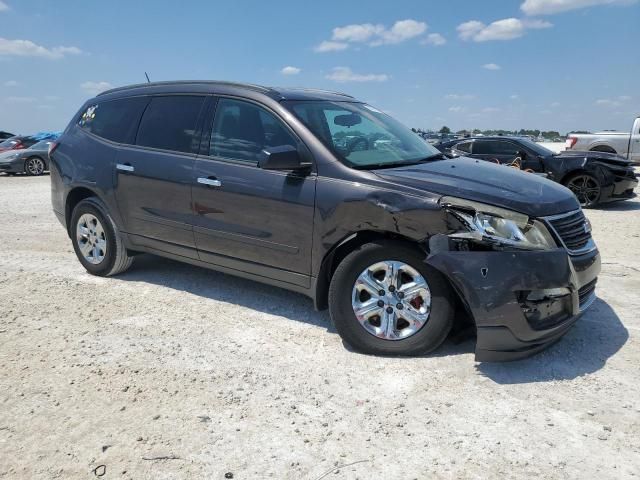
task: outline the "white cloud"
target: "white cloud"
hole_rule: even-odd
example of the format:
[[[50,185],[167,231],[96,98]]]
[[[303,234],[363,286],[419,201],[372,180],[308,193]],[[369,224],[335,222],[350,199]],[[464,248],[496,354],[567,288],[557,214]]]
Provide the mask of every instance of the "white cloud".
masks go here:
[[[402,43],[410,39],[420,36],[428,29],[427,23],[409,19],[394,22],[390,28],[386,28],[384,25],[367,23],[363,24],[351,24],[333,29],[331,39],[322,42],[313,49],[317,52],[325,52],[345,50],[352,44],[365,44],[371,46],[376,46]]]
[[[348,44],[343,42],[327,41],[323,41],[313,49],[317,52],[320,53],[335,51],[339,51],[344,50],[348,48]]]
[[[36,101],[36,98],[32,97],[11,96],[5,98],[5,101],[9,103],[32,103]]]
[[[346,42],[365,42],[371,39],[375,35],[381,34],[385,29],[383,25],[375,25],[366,23],[368,24],[355,24],[334,28],[333,33],[332,40]]]
[[[550,105],[552,108],[556,108],[561,106],[561,103],[559,102],[554,102]]]
[[[441,46],[446,44],[447,42],[445,38],[445,37],[438,33],[430,33],[423,41],[422,39],[421,44],[437,46]]]
[[[613,98],[605,98],[596,100],[595,104],[599,106],[610,107],[620,107],[626,102],[631,101],[632,97],[625,95],[620,96]]]
[[[286,66],[281,70],[281,74],[286,75],[296,75],[300,73],[301,69],[297,67],[291,66]]]
[[[9,7],[4,1],[0,0],[0,12],[3,12],[9,10]]]
[[[67,55],[77,55],[83,53],[80,49],[76,47],[57,46],[50,49],[36,44],[29,40],[11,40],[0,37],[0,56],[11,56],[34,57],[46,58],[53,60],[60,59]]]
[[[95,82],[91,81],[88,81],[81,84],[80,87],[86,92],[92,95],[96,95],[106,90],[113,88],[113,85],[108,82],[104,81]]]
[[[510,96],[510,99],[513,100],[517,100],[521,97],[519,95],[515,94],[514,94]]]
[[[450,100],[470,100],[475,98],[475,95],[469,94],[448,94],[443,98]]]
[[[459,113],[465,110],[464,107],[458,106],[453,106],[448,109],[448,110],[453,113]]]
[[[5,81],[3,85],[6,87],[15,87],[19,86],[19,82],[18,82],[14,80],[7,80],[9,81]]]
[[[501,109],[497,107],[485,107],[487,108],[483,108],[482,112],[485,113],[495,113],[501,111]]]
[[[388,75],[384,74],[358,74],[354,72],[348,67],[334,67],[332,73],[326,76],[327,79],[341,83],[350,82],[383,82],[388,80]]]
[[[476,20],[473,20],[460,24],[457,28],[459,36],[462,40],[480,42],[502,40],[510,40],[521,37],[530,29],[537,29],[548,28],[553,25],[548,22],[540,20],[521,20],[514,17],[495,21],[488,25]]]
[[[487,70],[491,70],[494,71],[501,70],[501,66],[494,63],[486,63],[481,67]]]
[[[525,0],[520,7],[523,12],[528,15],[549,15],[593,6],[606,5],[630,5],[638,2],[635,0]]]
[[[382,31],[379,35],[379,39],[375,40],[370,44],[373,46],[388,44],[397,44],[421,35],[429,28],[425,22],[420,22],[410,19],[404,20],[395,22],[391,29]]]

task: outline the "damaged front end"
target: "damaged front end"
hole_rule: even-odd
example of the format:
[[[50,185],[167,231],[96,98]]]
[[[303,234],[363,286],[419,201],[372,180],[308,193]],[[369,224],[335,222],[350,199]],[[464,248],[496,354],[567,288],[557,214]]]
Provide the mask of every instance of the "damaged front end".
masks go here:
[[[477,327],[476,361],[499,361],[519,359],[540,351],[563,336],[595,298],[595,285],[600,268],[600,257],[590,234],[590,226],[581,211],[553,217],[536,219],[508,210],[455,198],[443,197],[440,202],[448,217],[451,233],[432,236],[429,241],[429,255],[426,262],[447,276],[465,304]],[[569,250],[567,244],[580,246],[575,250]]]

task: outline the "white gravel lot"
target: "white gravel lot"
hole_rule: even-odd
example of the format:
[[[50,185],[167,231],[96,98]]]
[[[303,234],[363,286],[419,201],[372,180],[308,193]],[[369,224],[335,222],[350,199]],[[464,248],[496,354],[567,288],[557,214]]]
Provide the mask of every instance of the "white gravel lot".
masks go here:
[[[110,280],[89,276],[77,261],[69,240],[50,209],[49,178],[0,177],[0,478],[39,479],[66,478],[190,478],[301,479],[576,478],[620,479],[640,477],[640,200],[588,211],[603,260],[597,301],[563,340],[533,358],[509,364],[475,364],[472,339],[456,345],[449,341],[433,355],[420,358],[379,358],[350,352],[330,326],[327,312],[314,313],[311,301],[302,296],[237,278],[149,256],[140,257],[130,272]]]

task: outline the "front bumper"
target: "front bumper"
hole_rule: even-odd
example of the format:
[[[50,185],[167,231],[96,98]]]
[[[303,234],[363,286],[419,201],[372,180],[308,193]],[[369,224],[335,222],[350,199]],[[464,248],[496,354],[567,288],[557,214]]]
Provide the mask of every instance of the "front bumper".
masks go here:
[[[600,257],[597,250],[578,256],[571,256],[563,249],[544,251],[440,251],[429,256],[426,262],[436,268],[448,278],[465,303],[476,324],[477,330],[476,361],[503,361],[520,359],[531,355],[545,348],[562,337],[578,319],[580,315],[595,299],[595,284],[600,268]]]
[[[600,201],[603,203],[613,201],[630,199],[636,196],[634,190],[638,185],[639,182],[637,178],[633,178],[626,176],[624,177],[620,176],[616,176],[613,184],[607,187],[603,187]]]
[[[5,173],[20,173],[24,172],[24,160],[20,159],[16,159],[9,162],[4,162],[0,163],[0,173],[4,172]]]

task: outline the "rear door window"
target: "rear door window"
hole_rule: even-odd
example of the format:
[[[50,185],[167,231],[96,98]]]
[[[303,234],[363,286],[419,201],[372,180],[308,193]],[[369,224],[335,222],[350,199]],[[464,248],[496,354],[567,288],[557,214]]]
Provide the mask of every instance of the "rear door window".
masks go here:
[[[98,103],[90,106],[83,112],[77,124],[84,130],[105,139],[119,143],[133,143],[133,138],[141,115],[148,101],[148,97],[132,97]]]
[[[136,139],[136,145],[165,150],[188,153],[198,152],[199,136],[195,133],[205,97],[201,96],[175,95],[173,96],[153,97],[143,115]]]

